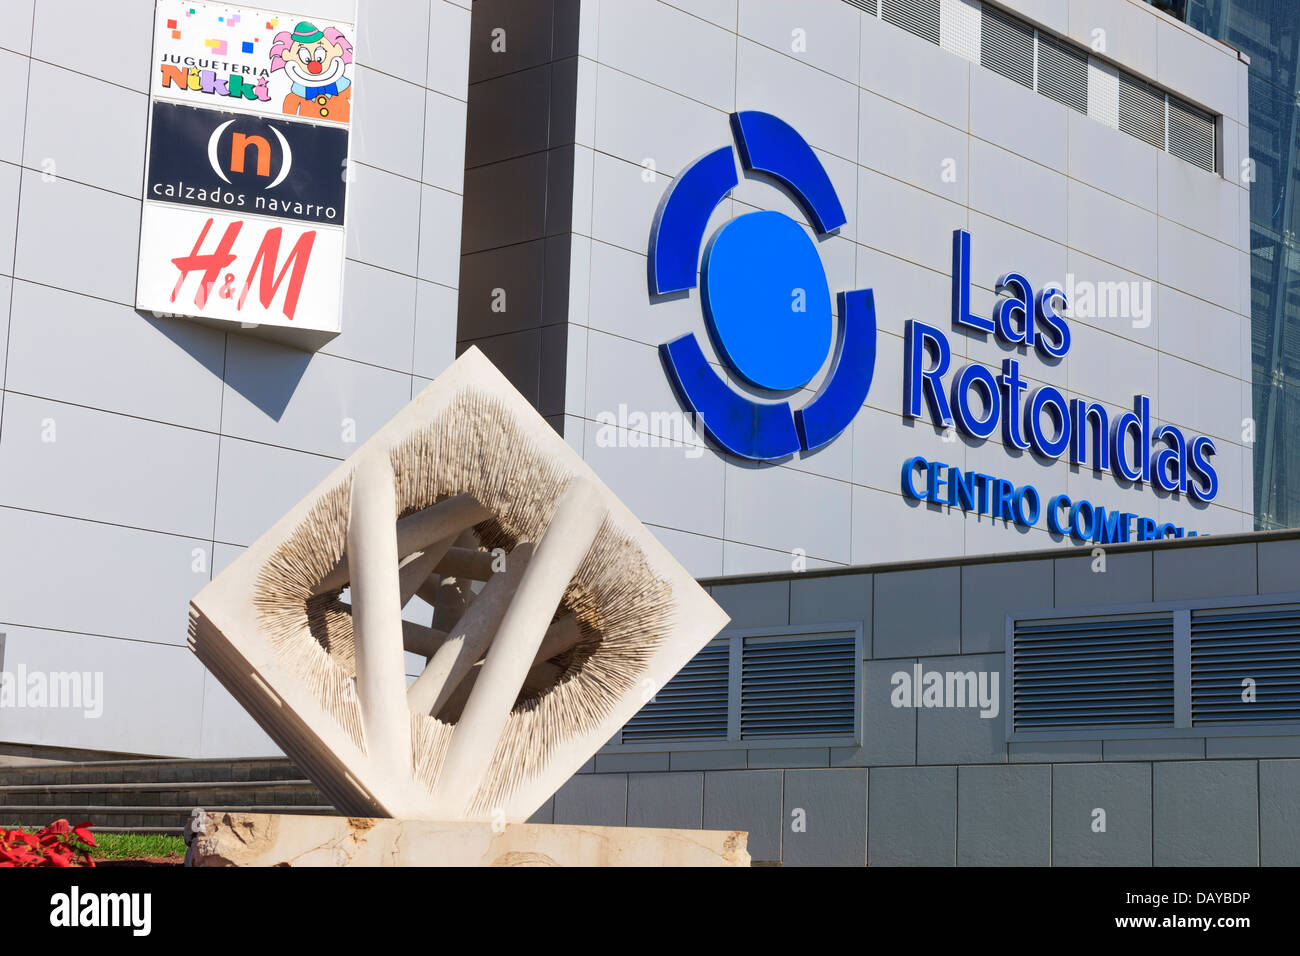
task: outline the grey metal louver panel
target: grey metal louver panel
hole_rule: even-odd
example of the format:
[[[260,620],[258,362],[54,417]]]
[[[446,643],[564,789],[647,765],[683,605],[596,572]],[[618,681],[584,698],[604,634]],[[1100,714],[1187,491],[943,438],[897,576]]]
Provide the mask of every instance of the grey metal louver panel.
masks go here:
[[[848,4],[874,16],[878,16],[878,0],[845,0]]]
[[[1086,115],[1088,111],[1088,57],[1076,48],[1060,42],[1050,37],[1040,34],[1038,50],[1038,91],[1051,98]]]
[[[1216,122],[1211,115],[1171,96],[1168,103],[1168,149],[1171,154],[1211,172],[1216,171]]]
[[[1300,605],[1275,605],[1267,607],[1247,607],[1193,611],[1191,619],[1191,708],[1193,725],[1263,723],[1300,721]],[[1244,681],[1253,682],[1253,700],[1243,699]]]
[[[850,736],[854,733],[856,645],[853,633],[795,640],[747,638],[742,649],[741,704],[741,738],[808,736]]]
[[[981,9],[981,40],[980,61],[982,65],[1030,89],[1034,89],[1034,29],[1028,24],[1003,14],[986,4]]]
[[[940,23],[940,0],[881,0],[881,15],[883,20],[898,26],[938,46],[941,38]]]
[[[1160,149],[1165,149],[1165,105],[1163,92],[1128,74],[1121,73],[1119,77],[1119,98],[1118,119],[1121,130]]]
[[[1174,726],[1174,626],[1171,612],[1126,616],[1015,621],[1012,660],[1012,690],[1013,730],[1032,730],[1100,726]]]
[[[650,740],[726,738],[728,729],[729,647],[726,641],[709,644],[681,669],[623,728],[622,739],[624,743]]]

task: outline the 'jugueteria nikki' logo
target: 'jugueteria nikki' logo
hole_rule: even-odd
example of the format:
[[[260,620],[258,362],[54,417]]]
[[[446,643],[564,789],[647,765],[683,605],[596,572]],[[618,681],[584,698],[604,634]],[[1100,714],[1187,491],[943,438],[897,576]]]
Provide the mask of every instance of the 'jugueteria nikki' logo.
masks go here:
[[[810,402],[793,410],[789,400],[758,402],[736,393],[712,368],[692,332],[660,346],[662,359],[680,398],[715,442],[735,455],[752,460],[775,460],[825,445],[847,428],[868,394],[875,365],[876,321],[871,290],[839,291],[837,330],[827,277],[814,241],[797,221],[776,211],[756,211],[733,218],[712,237],[699,260],[704,234],[714,209],[738,184],[734,152],[728,145],[701,157],[678,177],[662,202],[652,230],[649,259],[649,283],[652,296],[680,292],[695,288],[698,269],[705,323],[719,357],[727,369],[749,384],[773,392],[787,392],[807,386],[834,349],[828,377]],[[848,221],[827,173],[806,141],[791,126],[766,112],[747,111],[731,114],[731,123],[743,168],[776,181],[799,203],[820,238]]]

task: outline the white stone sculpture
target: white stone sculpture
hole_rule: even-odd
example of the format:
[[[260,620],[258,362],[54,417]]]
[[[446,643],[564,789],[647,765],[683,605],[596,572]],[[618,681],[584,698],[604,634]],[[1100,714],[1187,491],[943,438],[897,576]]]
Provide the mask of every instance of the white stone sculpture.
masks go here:
[[[291,759],[310,776],[343,815],[358,817],[516,822],[525,820],[726,624],[727,616],[481,353],[473,347],[192,599],[190,647]],[[434,608],[428,625],[403,619],[403,608],[417,595]],[[404,650],[427,658],[422,674],[407,687]]]

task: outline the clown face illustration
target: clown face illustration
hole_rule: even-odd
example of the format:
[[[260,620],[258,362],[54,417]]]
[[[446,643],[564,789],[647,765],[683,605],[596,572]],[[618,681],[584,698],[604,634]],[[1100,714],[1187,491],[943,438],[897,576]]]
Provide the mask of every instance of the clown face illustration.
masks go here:
[[[276,36],[270,52],[272,73],[282,69],[292,84],[290,93],[284,98],[283,109],[284,114],[341,122],[349,122],[351,81],[345,74],[347,66],[353,62],[352,45],[337,28],[331,27],[321,30],[309,21],[301,21],[292,32],[284,31]]]

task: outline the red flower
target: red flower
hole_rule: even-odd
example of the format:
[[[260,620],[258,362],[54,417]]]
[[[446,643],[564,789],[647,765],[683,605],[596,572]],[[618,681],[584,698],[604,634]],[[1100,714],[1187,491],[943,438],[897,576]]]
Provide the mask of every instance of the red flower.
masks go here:
[[[95,866],[90,854],[90,848],[96,845],[89,822],[72,827],[66,819],[59,819],[33,834],[20,829],[8,830],[0,829],[0,867],[31,866]]]

